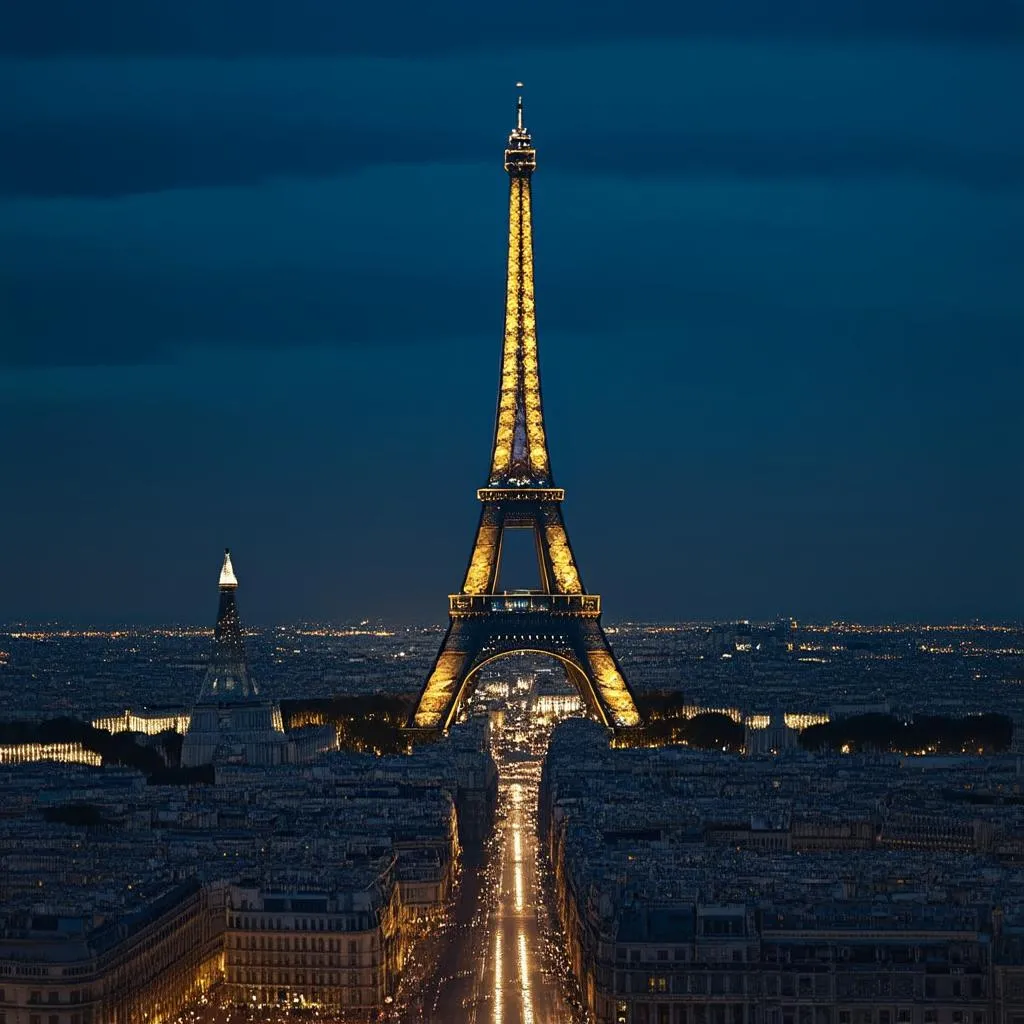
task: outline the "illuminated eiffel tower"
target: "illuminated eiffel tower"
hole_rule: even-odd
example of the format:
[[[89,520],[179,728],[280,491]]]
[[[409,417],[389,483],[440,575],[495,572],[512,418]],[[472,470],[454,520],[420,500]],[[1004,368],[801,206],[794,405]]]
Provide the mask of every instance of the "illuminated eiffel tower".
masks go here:
[[[476,492],[483,508],[461,592],[450,596],[450,623],[439,652],[422,691],[410,724],[414,729],[448,731],[479,670],[494,659],[510,653],[529,652],[551,655],[561,662],[592,716],[611,729],[637,726],[639,719],[634,700],[600,623],[600,596],[585,591],[565,528],[561,506],[565,491],[553,484],[543,416],[535,318],[531,210],[531,181],[537,155],[523,121],[522,96],[517,103],[517,125],[509,136],[504,165],[510,179],[506,312],[499,395],[490,472],[487,485]],[[531,529],[534,535],[540,582],[539,590],[497,592],[504,532],[509,529]]]

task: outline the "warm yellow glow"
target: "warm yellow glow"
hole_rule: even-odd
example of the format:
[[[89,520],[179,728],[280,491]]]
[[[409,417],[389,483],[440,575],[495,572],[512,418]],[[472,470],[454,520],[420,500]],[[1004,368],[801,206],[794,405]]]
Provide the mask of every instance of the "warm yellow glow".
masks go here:
[[[461,671],[466,655],[460,652],[446,650],[441,652],[422,694],[414,718],[415,726],[422,728],[436,728],[443,725],[442,715],[452,701],[456,685],[461,677]]]
[[[824,724],[830,721],[829,715],[824,713],[785,713],[784,718],[785,723],[789,728],[801,730],[817,724]]]
[[[615,726],[630,727],[639,725],[639,715],[632,697],[612,655],[606,650],[587,651],[587,656],[604,706],[609,709]]]
[[[541,400],[534,295],[530,180],[528,176],[515,176],[510,182],[508,259],[507,266],[505,329],[498,411],[490,480],[498,481],[515,469],[524,470],[533,478],[545,479],[550,471]],[[512,466],[517,414],[520,399],[526,437],[528,467]]]
[[[501,532],[498,526],[480,524],[463,587],[463,593],[476,595],[488,593],[491,589]]]
[[[521,352],[523,379],[523,392],[530,466],[534,476],[544,478],[550,472],[541,401],[534,298],[531,196],[530,178],[517,178],[521,192],[522,278],[522,309]]]
[[[525,894],[522,853],[522,840],[520,828],[516,825],[513,832],[514,848],[515,905],[516,911],[521,913],[525,905]]]
[[[509,234],[506,290],[506,311],[503,353],[498,410],[491,473],[491,479],[496,480],[508,473],[510,467],[515,423],[516,401],[518,386],[519,303],[521,268],[521,196],[520,179],[512,179],[510,190]]]
[[[535,1017],[533,1007],[530,977],[531,967],[527,948],[525,932],[520,929],[518,933],[518,961],[522,999],[522,1014],[524,1024],[534,1024]]]
[[[97,767],[102,765],[102,757],[93,751],[85,749],[81,743],[29,743],[0,745],[0,765],[16,765],[44,761],[83,764]]]
[[[134,712],[129,709],[122,715],[102,717],[92,720],[92,727],[99,729],[106,729],[112,733],[125,732],[134,732],[152,736],[168,730],[173,730],[183,735],[187,732],[190,722],[190,713],[184,712],[156,715],[150,715],[143,712]]]
[[[802,730],[814,725],[827,723],[830,719],[828,715],[823,713],[796,712],[792,713],[786,712],[784,716],[784,723],[789,729]],[[771,716],[767,714],[753,714],[747,716],[743,721],[746,727],[753,730],[760,730],[767,729],[771,723]],[[734,720],[739,721],[737,709],[716,709],[723,713],[729,714]],[[703,712],[710,709],[700,709],[694,708],[694,714]],[[693,717],[691,714],[684,717]]]
[[[511,501],[522,502],[560,502],[564,500],[565,492],[563,488],[553,487],[541,487],[519,486],[507,487],[489,486],[477,490],[477,498],[482,502],[507,502]]]
[[[582,592],[582,587],[577,569],[575,565],[564,527],[560,522],[547,523],[544,528],[549,553],[558,593],[578,594]]]
[[[494,1024],[502,1024],[503,1018],[503,965],[502,932],[500,926],[495,929],[494,970],[494,988],[493,997],[494,1001],[493,1020]]]
[[[559,509],[565,492],[552,486],[541,395],[533,272],[531,174],[536,160],[526,132],[512,135],[505,165],[510,175],[506,303],[499,396],[489,485],[476,493],[485,506],[460,594],[448,596],[452,627],[440,654],[422,692],[412,723],[418,728],[448,730],[468,675],[491,660],[480,646],[488,617],[523,616],[523,628],[528,635],[535,627],[530,617],[545,616],[595,620],[600,616],[600,597],[585,593]],[[514,638],[558,657],[569,665],[583,700],[606,726],[626,728],[639,725],[639,713],[610,649],[588,651],[582,662],[551,649],[548,635],[518,637]],[[495,594],[504,528],[534,528],[540,563],[541,591]],[[587,623],[602,638],[599,624]],[[449,643],[464,650],[448,650]],[[589,633],[585,645],[594,643]],[[502,636],[503,644],[514,637]]]

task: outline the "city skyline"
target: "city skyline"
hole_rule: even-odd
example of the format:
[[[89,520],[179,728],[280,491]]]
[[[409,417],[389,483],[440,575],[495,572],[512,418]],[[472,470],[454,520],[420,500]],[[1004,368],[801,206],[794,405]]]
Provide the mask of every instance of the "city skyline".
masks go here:
[[[465,495],[485,482],[502,299],[504,186],[494,162],[518,75],[526,79],[532,128],[543,149],[535,197],[539,328],[553,466],[569,493],[573,543],[610,621],[722,619],[1019,620],[1022,486],[1015,472],[1020,356],[1012,342],[1024,321],[1014,238],[1023,222],[1024,150],[1006,129],[1022,63],[995,14],[945,28],[914,5],[897,6],[903,17],[872,9],[858,29],[838,10],[788,40],[742,18],[701,38],[683,15],[665,40],[610,40],[607,12],[584,43],[553,27],[547,47],[499,55],[467,29],[439,53],[428,31],[408,55],[379,61],[335,52],[297,13],[292,35],[275,50],[256,11],[231,65],[213,63],[228,42],[213,32],[202,54],[179,42],[161,55],[126,22],[110,38],[51,39],[43,55],[28,12],[11,28],[5,67],[18,85],[14,157],[0,181],[10,292],[0,350],[0,431],[9,439],[0,619],[92,623],[207,622],[202,603],[210,556],[228,544],[245,559],[247,621],[444,621],[444,594],[456,591],[474,515]]]

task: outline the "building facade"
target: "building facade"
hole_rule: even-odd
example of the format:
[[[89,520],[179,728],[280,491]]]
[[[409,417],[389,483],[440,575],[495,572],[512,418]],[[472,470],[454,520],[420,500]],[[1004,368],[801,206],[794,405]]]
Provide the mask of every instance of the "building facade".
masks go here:
[[[346,888],[340,885],[329,891],[277,890],[232,885],[228,890],[225,941],[225,990],[229,1000],[237,1005],[322,1008],[345,1013],[347,1019],[372,1018],[392,998],[404,960],[400,891],[390,867],[367,886],[366,877],[352,875]]]
[[[20,928],[9,924],[0,938],[0,1024],[157,1024],[170,1018],[205,992],[221,975],[224,927],[223,888],[190,883],[180,886],[123,921],[95,924],[79,919],[65,919],[52,915],[35,915],[22,921]]]

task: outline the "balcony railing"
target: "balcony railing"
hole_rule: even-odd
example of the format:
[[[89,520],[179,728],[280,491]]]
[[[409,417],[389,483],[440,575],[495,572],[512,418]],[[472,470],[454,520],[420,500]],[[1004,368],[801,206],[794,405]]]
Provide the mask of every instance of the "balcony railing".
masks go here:
[[[463,594],[449,595],[451,615],[530,614],[546,614],[595,617],[600,615],[600,596],[592,594],[548,594],[511,592],[502,594],[470,595]]]
[[[486,487],[477,490],[478,499],[483,502],[560,502],[564,500],[564,488],[504,487]]]

